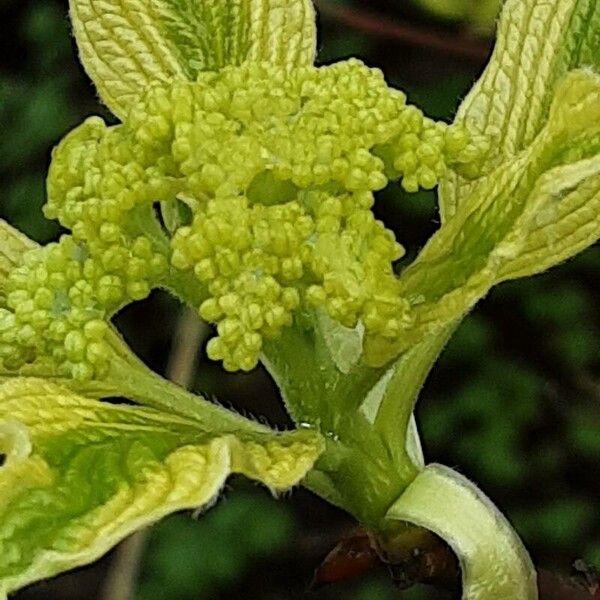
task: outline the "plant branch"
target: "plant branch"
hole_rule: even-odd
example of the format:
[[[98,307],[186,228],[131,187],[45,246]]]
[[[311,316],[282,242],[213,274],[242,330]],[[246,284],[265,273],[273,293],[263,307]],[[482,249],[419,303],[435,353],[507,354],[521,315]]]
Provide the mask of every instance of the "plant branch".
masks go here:
[[[440,33],[411,24],[391,21],[387,17],[361,9],[341,6],[328,0],[315,0],[315,4],[321,14],[350,28],[381,39],[393,40],[408,45],[432,50],[439,53],[480,65],[488,58],[490,51],[489,45],[479,40],[461,35]]]
[[[456,558],[450,547],[430,531],[420,528],[408,528],[395,549],[396,557],[393,563],[382,552],[376,539],[363,528],[358,528],[343,538],[330,552],[316,571],[313,583],[314,588],[344,582],[362,577],[372,569],[383,563],[388,569],[392,578],[399,589],[407,589],[417,584],[427,584],[441,590],[457,593],[460,589],[460,569]],[[576,561],[569,577],[561,576],[544,569],[537,569],[539,600],[600,600],[600,582],[597,571],[580,561]]]

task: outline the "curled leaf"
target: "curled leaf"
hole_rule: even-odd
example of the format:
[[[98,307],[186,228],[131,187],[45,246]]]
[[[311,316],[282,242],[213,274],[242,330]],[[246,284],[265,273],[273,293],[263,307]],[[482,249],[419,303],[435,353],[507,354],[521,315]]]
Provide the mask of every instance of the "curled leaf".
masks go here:
[[[30,583],[95,560],[126,536],[174,511],[205,508],[213,502],[230,473],[241,473],[263,482],[275,493],[299,483],[322,451],[322,440],[317,434],[305,431],[286,434],[237,433],[226,427],[211,426],[207,431],[196,421],[144,408],[106,404],[81,397],[61,387],[36,379],[18,379],[0,386],[0,452],[9,443],[19,458],[7,461],[0,469],[0,596]]]
[[[530,558],[520,539],[506,519],[493,504],[473,483],[453,470],[441,465],[432,464],[427,466],[391,507],[386,518],[410,522],[434,532],[446,541],[458,556],[462,570],[463,600],[537,600],[536,574]]]

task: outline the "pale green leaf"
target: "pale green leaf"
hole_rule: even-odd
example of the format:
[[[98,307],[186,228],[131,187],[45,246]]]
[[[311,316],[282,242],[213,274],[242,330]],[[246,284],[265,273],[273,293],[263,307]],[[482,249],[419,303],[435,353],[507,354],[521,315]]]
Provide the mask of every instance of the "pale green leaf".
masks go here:
[[[600,236],[600,154],[592,158],[580,161],[571,165],[562,166],[551,170],[538,181],[527,209],[516,224],[516,228],[528,232],[525,242],[515,258],[507,262],[499,269],[498,280],[505,280],[528,276],[541,272],[575,255],[597,241]]]
[[[532,143],[510,160],[504,162],[487,176],[478,180],[454,214],[431,239],[411,266],[401,274],[401,294],[411,299],[414,324],[400,340],[372,349],[365,345],[365,353],[373,364],[381,363],[419,343],[429,336],[438,334],[449,324],[458,322],[495,284],[503,280],[538,272],[561,262],[600,238],[600,220],[598,216],[600,141],[600,76],[588,70],[577,70],[566,75],[557,87],[547,123]]]
[[[401,424],[397,429],[393,428],[394,439],[390,445],[390,452],[394,457],[396,461],[403,461],[407,459],[419,470],[425,466],[423,449],[414,413],[410,415],[404,437],[402,433]],[[394,368],[390,368],[369,393],[360,406],[360,411],[370,423],[374,424],[386,393],[386,389],[394,373]],[[413,406],[412,399],[409,393],[394,397],[400,411],[405,407]],[[406,441],[402,447],[403,439]]]
[[[325,311],[318,311],[316,317],[319,327],[327,348],[336,366],[340,372],[347,375],[359,362],[362,352],[364,328],[360,322],[355,328],[348,328],[343,326],[329,317]]]
[[[370,390],[363,400],[359,408],[360,412],[362,413],[369,423],[374,424],[380,409],[390,382],[394,375],[394,374],[397,363],[387,370],[384,374]]]
[[[4,304],[4,287],[3,283],[9,273],[16,265],[20,264],[23,254],[38,246],[35,242],[5,222],[4,220],[0,219],[0,305]]]
[[[473,483],[453,470],[443,466],[433,464],[427,466],[414,480],[390,509],[385,518],[409,522],[434,532],[446,541],[458,556],[462,571],[463,587],[462,598],[468,600],[535,600],[537,596],[536,573],[530,558],[520,539],[507,520],[494,505]]]
[[[238,65],[249,60],[285,66],[308,66],[314,62],[316,43],[315,16],[312,0],[70,0],[71,16],[82,63],[97,87],[102,99],[115,115],[123,119],[140,92],[152,82],[177,77],[195,78],[200,71],[217,70],[227,65]]]
[[[322,451],[322,440],[317,434],[306,431],[280,434],[236,432],[227,426],[204,428],[197,421],[145,408],[107,404],[77,396],[64,388],[37,379],[18,379],[0,386],[0,451],[7,457],[0,471],[0,596],[35,581],[95,560],[130,533],[172,512],[184,509],[201,509],[213,502],[230,473],[241,473],[262,482],[274,492],[287,489],[300,481]]]
[[[402,465],[407,459],[420,470],[424,465],[423,453],[413,411],[420,391],[432,367],[454,330],[451,326],[436,335],[427,337],[422,343],[417,344],[405,352],[398,358],[369,392],[360,406],[360,411],[384,439],[389,453],[397,465]]]
[[[600,3],[595,0],[507,0],[502,11],[495,50],[485,72],[461,105],[456,120],[475,134],[483,134],[492,141],[486,167],[487,171],[504,160],[512,157],[531,144],[546,122],[556,85],[567,72],[579,67],[592,67],[600,70]],[[450,175],[440,185],[440,207],[444,221],[454,214],[458,204],[465,200],[472,185],[456,175]]]
[[[422,452],[413,413],[416,402],[422,387],[429,373],[454,330],[452,325],[431,336],[402,354],[388,372],[389,376],[382,391],[374,419],[375,427],[385,440],[390,452],[397,464],[401,464],[408,454],[415,465],[422,469]],[[416,462],[411,454],[421,457]]]

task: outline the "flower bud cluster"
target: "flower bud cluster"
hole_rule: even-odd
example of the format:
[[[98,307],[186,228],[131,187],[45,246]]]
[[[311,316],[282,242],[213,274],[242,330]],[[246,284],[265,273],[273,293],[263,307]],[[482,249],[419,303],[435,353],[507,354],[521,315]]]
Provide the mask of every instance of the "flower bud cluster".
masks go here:
[[[482,141],[473,141],[465,128],[459,125],[449,126],[442,122],[437,122],[425,117],[420,110],[413,106],[408,106],[399,118],[400,132],[390,141],[377,149],[378,154],[383,158],[387,168],[386,175],[391,179],[401,178],[401,185],[408,192],[415,192],[421,189],[429,190],[435,188],[450,166],[463,175],[469,177],[478,176],[481,161],[486,152]]]
[[[63,226],[71,230],[74,241],[84,247],[90,259],[86,276],[112,280],[111,292],[102,292],[99,302],[112,312],[126,302],[144,299],[168,272],[168,259],[165,252],[155,248],[153,239],[145,234],[144,225],[154,220],[152,204],[155,200],[170,198],[176,189],[167,174],[164,157],[122,135],[120,128],[107,128],[101,119],[91,118],[65,138],[54,154],[48,181],[48,201],[44,209],[47,218],[57,218]]]
[[[218,337],[209,342],[208,353],[211,358],[223,361],[225,368],[249,370],[255,367],[264,339],[274,338],[284,326],[291,324],[294,311],[303,303],[325,309],[331,317],[352,328],[361,320],[368,335],[396,336],[406,324],[408,304],[399,297],[397,281],[391,264],[403,254],[403,249],[395,240],[393,234],[374,218],[371,208],[373,197],[369,192],[334,195],[323,191],[310,191],[300,195],[297,200],[270,206],[251,202],[244,196],[209,200],[205,210],[198,214],[191,225],[179,229],[173,239],[173,263],[176,268],[191,270],[207,287],[210,296],[199,306],[199,313],[205,320],[218,323]]]
[[[44,211],[49,218],[56,218],[73,233],[61,238],[60,242],[30,252],[21,266],[9,275],[7,305],[2,311],[2,331],[0,335],[0,353],[4,362],[9,361],[17,368],[41,357],[50,357],[63,375],[83,380],[102,376],[108,367],[110,352],[104,340],[108,319],[127,302],[144,299],[169,271],[168,252],[156,250],[151,238],[145,235],[139,225],[152,212],[152,199],[171,192],[158,157],[122,138],[116,128],[107,128],[101,119],[91,118],[64,139],[54,153],[48,181],[48,201]]]
[[[196,215],[191,226],[179,228],[173,239],[173,263],[176,268],[193,270],[196,277],[207,286],[209,297],[199,307],[199,314],[208,321],[218,323],[218,337],[210,341],[207,350],[211,358],[223,361],[225,368],[249,370],[256,366],[263,339],[275,337],[283,326],[292,324],[292,312],[300,306],[298,283],[303,279],[308,253],[307,241],[315,229],[315,222],[296,201],[268,207],[260,204],[251,206],[246,197],[210,199],[205,210]]]
[[[406,189],[432,188],[450,165],[462,165],[467,172],[480,159],[477,150],[464,131],[428,120],[417,109],[407,106],[404,93],[388,88],[381,72],[353,60],[326,67],[289,70],[252,63],[199,75],[197,82],[178,80],[149,87],[121,126],[107,128],[100,119],[90,119],[66,138],[55,153],[49,181],[46,214],[71,229],[74,242],[84,248],[89,266],[80,279],[92,289],[89,303],[109,312],[126,301],[141,298],[170,274],[169,268],[184,272],[202,284],[207,293],[197,301],[201,317],[217,325],[218,337],[209,343],[208,354],[231,370],[254,368],[265,338],[271,338],[292,321],[294,312],[302,305],[318,306],[345,326],[353,327],[361,320],[369,337],[396,338],[410,322],[407,301],[400,297],[392,263],[404,253],[394,237],[372,214],[373,193],[385,187],[390,179],[401,179]],[[155,220],[151,208],[158,202],[183,201],[191,211],[190,221],[173,233],[169,267],[164,246],[159,248],[138,224]]]
[[[397,279],[392,268],[393,262],[402,257],[404,250],[396,241],[393,233],[376,220],[371,210],[373,195],[365,191],[341,196],[328,196],[322,192],[311,192],[310,198],[317,221],[317,233],[312,250],[310,265],[313,283],[306,289],[306,298],[310,304],[325,308],[329,316],[350,329],[362,321],[366,335],[396,337],[410,322],[408,302],[400,296]]]
[[[25,257],[22,265],[11,272],[6,283],[6,308],[0,309],[0,358],[4,365],[16,370],[38,357],[51,357],[61,375],[81,380],[103,375],[107,370],[111,352],[105,339],[108,328],[105,308],[97,299],[115,294],[115,282],[106,277],[98,274],[92,260],[86,255],[86,251],[69,236],[63,236],[59,242],[29,252]]]
[[[18,370],[28,362],[51,357],[53,365],[58,365],[60,374],[80,380],[101,377],[107,370],[111,353],[104,339],[110,317],[125,303],[145,297],[149,291],[148,276],[156,277],[167,269],[167,260],[163,255],[158,263],[147,238],[140,236],[130,241],[130,245],[116,245],[106,248],[95,256],[90,253],[87,245],[76,241],[69,235],[64,235],[60,241],[29,252],[25,255],[21,266],[12,270],[5,282],[6,302],[0,310],[0,360],[7,369]]]

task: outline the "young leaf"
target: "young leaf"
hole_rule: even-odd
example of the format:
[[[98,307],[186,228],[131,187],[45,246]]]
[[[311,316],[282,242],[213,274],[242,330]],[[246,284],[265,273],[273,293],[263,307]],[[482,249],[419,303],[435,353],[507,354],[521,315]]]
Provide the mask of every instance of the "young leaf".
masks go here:
[[[441,465],[432,464],[426,467],[393,505],[387,514],[388,519],[407,521],[433,531],[447,542],[457,555],[461,563],[463,584],[462,598],[470,600],[537,600],[536,574],[530,558],[522,543],[510,524],[487,497],[470,481],[453,470]]]
[[[425,467],[425,459],[419,431],[415,416],[413,413],[410,418],[407,433],[406,448],[407,456],[419,471]]]
[[[36,247],[36,243],[1,219],[0,220],[0,305],[4,304],[4,295],[3,284],[10,271],[19,264],[24,253]]]
[[[343,326],[329,317],[325,311],[318,311],[316,317],[320,330],[328,350],[336,366],[340,372],[347,375],[359,362],[362,352],[363,337],[364,329],[361,323],[354,328],[348,328]]]
[[[437,335],[429,337],[400,356],[368,393],[360,407],[360,411],[375,428],[382,437],[389,453],[396,465],[401,465],[409,461],[419,470],[424,467],[424,459],[418,431],[413,411],[419,392],[432,367],[454,330],[452,326]]]
[[[494,141],[487,162],[488,170],[527,147],[541,130],[546,122],[556,85],[566,73],[579,67],[600,68],[600,4],[595,0],[508,0],[504,6],[499,26],[495,51],[484,73],[462,104],[455,122],[464,124],[473,134],[483,134]],[[443,220],[449,219],[467,195],[472,184],[452,173],[440,185],[440,207]]]
[[[227,65],[238,65],[248,60],[284,66],[308,66],[314,62],[316,43],[315,16],[311,0],[152,0],[145,2],[139,0],[70,0],[71,16],[82,63],[96,86],[102,99],[115,115],[123,119],[140,92],[154,81],[164,81],[176,76],[194,79],[199,72],[219,69]]]
[[[422,451],[413,412],[420,391],[431,369],[454,330],[452,326],[435,335],[429,337],[403,354],[390,369],[386,375],[385,387],[380,391],[381,396],[376,408],[373,420],[375,427],[385,440],[391,454],[397,464],[401,464],[408,456],[419,469],[424,466]],[[418,460],[414,460],[413,455],[419,456]]]
[[[557,264],[600,238],[600,222],[597,209],[600,191],[599,157],[600,149],[600,77],[591,71],[580,69],[567,74],[557,86],[547,121],[533,142],[511,160],[506,160],[488,175],[479,179],[468,192],[455,213],[430,240],[418,257],[401,275],[401,294],[413,300],[414,326],[398,341],[385,346],[365,347],[365,354],[372,364],[380,364],[431,335],[436,335],[448,325],[459,320],[499,281],[537,272]]]
[[[516,228],[528,231],[525,243],[516,257],[508,262],[499,270],[498,279],[505,280],[528,276],[542,272],[580,252],[595,242],[600,236],[600,155],[569,165],[562,166],[551,170],[538,181],[528,207],[516,224]]]
[[[0,452],[8,457],[0,470],[0,597],[27,584],[93,561],[130,533],[177,510],[205,508],[213,502],[230,473],[241,473],[264,483],[275,493],[297,484],[311,467],[323,448],[319,435],[306,431],[282,434],[237,433],[226,427],[202,429],[198,422],[144,408],[112,405],[80,397],[65,389],[41,380],[20,379],[0,386]]]

